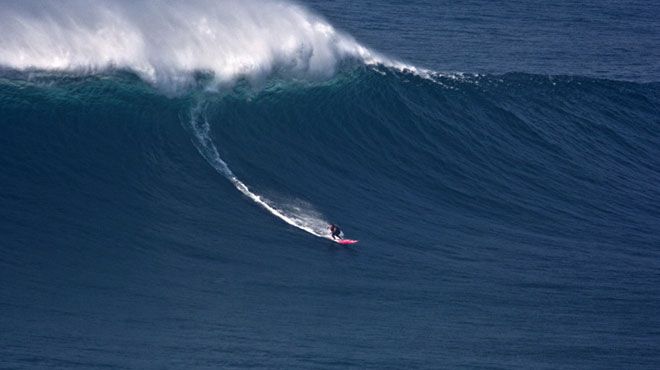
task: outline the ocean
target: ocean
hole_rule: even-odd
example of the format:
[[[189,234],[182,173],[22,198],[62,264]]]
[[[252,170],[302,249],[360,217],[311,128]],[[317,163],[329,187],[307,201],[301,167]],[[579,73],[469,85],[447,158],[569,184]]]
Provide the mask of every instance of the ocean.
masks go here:
[[[660,5],[643,1],[362,1],[91,1],[29,1],[0,1],[0,369],[659,369],[660,365],[660,29]],[[345,247],[329,240],[328,223],[338,224],[355,245]]]

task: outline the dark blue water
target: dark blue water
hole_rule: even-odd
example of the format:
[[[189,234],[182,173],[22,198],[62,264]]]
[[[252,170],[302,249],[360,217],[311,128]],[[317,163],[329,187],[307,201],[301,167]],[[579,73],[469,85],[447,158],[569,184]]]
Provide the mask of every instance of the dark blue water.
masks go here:
[[[309,0],[310,6],[367,44],[420,65],[443,71],[457,71],[473,73],[489,73],[524,72],[545,75],[563,74],[645,82],[659,81],[660,77],[660,24],[657,16],[660,12],[660,3],[649,1],[615,1],[609,0],[580,2],[568,1],[551,2],[535,0],[491,1],[463,1],[459,3],[444,0],[428,1],[367,1],[359,2],[342,0],[326,1]]]
[[[256,78],[241,76],[231,82],[209,83],[215,71],[200,70],[193,85],[173,91],[146,79],[139,68],[26,68],[6,62],[0,77],[0,368],[192,368],[296,368],[657,369],[660,365],[660,116],[659,29],[655,4],[602,2],[571,4],[467,2],[311,2],[309,8],[369,47],[417,66],[453,73],[421,75],[385,64],[370,65],[349,57],[323,78],[292,74],[282,66]],[[338,223],[349,238],[361,239],[355,247],[343,247],[286,223],[293,220]],[[90,47],[98,54],[109,53],[114,39]],[[9,16],[19,18],[21,5],[2,4]],[[268,210],[247,194],[258,196],[276,211]],[[12,60],[0,50],[0,60]]]

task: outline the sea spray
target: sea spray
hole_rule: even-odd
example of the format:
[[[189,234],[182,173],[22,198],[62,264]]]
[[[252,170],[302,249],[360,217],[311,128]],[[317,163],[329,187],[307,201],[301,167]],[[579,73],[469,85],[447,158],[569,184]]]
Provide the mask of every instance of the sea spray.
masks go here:
[[[110,69],[126,69],[138,74],[143,79],[171,92],[190,85],[200,73],[210,75],[216,85],[229,84],[240,78],[257,81],[275,73],[288,77],[313,78],[327,78],[333,75],[341,60],[352,59],[367,63],[383,62],[387,59],[361,45],[351,37],[337,30],[325,20],[296,4],[276,1],[230,0],[217,1],[199,0],[179,2],[123,1],[96,1],[93,8],[85,1],[70,0],[46,2],[28,0],[6,5],[0,15],[0,66],[17,70],[50,70],[83,73],[96,73]]]

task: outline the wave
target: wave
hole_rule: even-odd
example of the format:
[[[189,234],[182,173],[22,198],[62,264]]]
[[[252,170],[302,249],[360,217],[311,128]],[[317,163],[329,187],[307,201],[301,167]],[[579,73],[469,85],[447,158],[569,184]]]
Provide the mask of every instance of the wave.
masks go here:
[[[79,189],[71,202],[95,203],[98,187],[108,194],[124,194],[125,199],[150,203],[154,196],[166,204],[181,204],[180,194],[206,194],[223,187],[213,179],[219,174],[233,186],[231,194],[221,190],[214,203],[179,205],[179,214],[201,211],[244,220],[247,211],[238,203],[225,208],[236,190],[282,221],[317,236],[326,237],[327,220],[338,220],[349,235],[368,240],[386,235],[403,244],[432,245],[443,230],[460,230],[466,224],[478,229],[485,225],[501,234],[531,235],[582,243],[653,245],[657,238],[659,164],[660,133],[657,122],[660,91],[657,85],[573,77],[526,75],[439,77],[436,82],[408,73],[382,67],[378,70],[357,68],[320,83],[279,83],[258,91],[235,89],[221,93],[198,91],[169,97],[132,75],[118,74],[70,77],[56,74],[27,79],[23,76],[0,78],[0,104],[4,113],[0,121],[0,164],[4,170],[0,177],[4,189],[19,193],[62,176],[69,179],[61,197],[69,199],[68,187]],[[10,214],[21,214],[21,203],[5,207]],[[131,163],[133,167],[112,164],[120,161]],[[215,171],[209,177],[207,161]],[[180,177],[193,178],[181,183]]]
[[[137,120],[127,131],[174,121],[193,139],[196,157],[182,164],[178,154],[155,152],[147,156],[193,168],[200,155],[241,193],[282,221],[319,237],[327,237],[327,219],[348,219],[364,231],[374,227],[365,220],[396,212],[399,220],[413,220],[426,210],[427,235],[436,235],[437,221],[461,217],[533,233],[587,238],[613,234],[607,225],[622,224],[625,232],[647,242],[655,229],[650,221],[660,213],[650,201],[660,198],[655,185],[660,179],[657,161],[660,142],[657,126],[659,85],[621,82],[578,77],[511,74],[501,76],[445,75],[410,66],[374,52],[299,5],[276,1],[100,1],[90,8],[85,1],[70,0],[58,2],[24,1],[4,4],[0,19],[0,93],[5,122],[24,122],[39,107],[66,117],[73,112],[94,123],[100,118],[79,105],[126,118],[155,106],[164,111],[146,123]],[[3,123],[5,159],[29,156],[10,123]],[[57,116],[40,118],[62,123],[42,130],[63,130],[63,137],[80,135]],[[134,152],[163,144],[137,134],[120,134],[141,141]],[[113,158],[97,157],[86,148],[80,156],[108,163]],[[407,234],[417,233],[417,227],[403,221]],[[121,151],[125,136],[110,141]],[[171,138],[181,134],[171,127],[164,137]],[[362,209],[377,213],[354,218]],[[20,167],[17,163],[5,163],[5,168]]]
[[[524,329],[548,329],[555,318],[559,327],[546,349],[552,356],[532,363],[556,363],[554,354],[572,352],[577,364],[584,364],[585,340],[596,338],[593,359],[618,346],[630,356],[607,355],[628,364],[653,352],[649,345],[629,352],[633,342],[654,343],[653,333],[638,327],[656,317],[660,228],[660,85],[567,76],[513,73],[502,75],[430,75],[382,60],[372,63],[350,37],[320,31],[326,23],[300,7],[274,2],[139,2],[99,2],[100,8],[86,10],[87,1],[4,2],[0,22],[0,132],[0,280],[4,282],[0,302],[7,342],[7,361],[26,366],[126,366],[153,361],[154,349],[164,349],[163,362],[254,365],[245,358],[277,359],[297,357],[296,365],[339,366],[369,363],[374,367],[437,364],[446,354],[427,357],[428,333],[449,325],[432,322],[440,314],[456,330],[471,333],[489,324],[482,342],[489,346],[501,328],[490,325],[499,314],[504,337],[519,338]],[[392,366],[392,356],[345,359],[322,358],[321,347],[343,354],[364,344],[362,336],[353,347],[341,343],[343,332],[332,333],[301,352],[272,352],[291,342],[287,332],[302,340],[330,318],[340,326],[351,316],[362,330],[366,318],[404,318],[366,333],[370,338],[387,337],[393,327],[409,337],[406,350],[421,343],[427,362],[417,362],[413,353]],[[227,24],[227,47],[213,49],[207,36],[170,29],[195,24],[207,11]],[[341,225],[349,237],[362,240],[359,250],[332,247],[325,230],[328,220]],[[461,337],[430,338],[456,347],[476,348],[473,336]],[[506,342],[499,347],[502,364],[521,364]],[[281,48],[286,33],[279,26],[301,41],[300,53]],[[229,347],[207,346],[192,337],[229,343]],[[253,345],[255,335],[276,333]],[[155,26],[141,18],[156,13]],[[612,330],[594,332],[604,321]],[[223,13],[224,6],[236,6],[237,12]]]
[[[47,78],[67,75],[98,76],[117,70],[127,70],[168,93],[187,91],[200,83],[207,89],[234,86],[238,80],[245,80],[252,86],[260,86],[276,79],[291,81],[302,79],[309,81],[327,80],[336,75],[338,68],[347,65],[377,65],[413,71],[418,69],[385,57],[361,45],[350,36],[340,32],[320,17],[295,4],[278,1],[214,1],[208,0],[152,2],[148,1],[99,1],[91,8],[85,1],[65,0],[57,3],[34,1],[6,4],[0,17],[0,63],[7,70],[28,73],[33,80],[36,72]],[[193,104],[188,123],[196,140],[195,144],[202,156],[243,194],[285,222],[320,237],[327,237],[327,220],[308,203],[275,202],[253,192],[232,171],[221,157],[210,135],[210,127],[200,104]]]
[[[248,79],[255,85],[268,76],[277,75],[287,78],[324,79],[333,76],[340,65],[352,61],[370,64],[385,64],[402,68],[415,68],[391,60],[363,46],[348,35],[337,30],[322,18],[295,4],[273,0],[259,1],[253,0],[134,1],[96,1],[93,8],[83,0],[67,0],[55,2],[28,0],[4,4],[0,19],[0,65],[15,70],[65,71],[91,74],[110,69],[126,69],[138,74],[142,78],[171,92],[194,84],[200,79],[208,81],[211,87],[229,85],[239,79]]]

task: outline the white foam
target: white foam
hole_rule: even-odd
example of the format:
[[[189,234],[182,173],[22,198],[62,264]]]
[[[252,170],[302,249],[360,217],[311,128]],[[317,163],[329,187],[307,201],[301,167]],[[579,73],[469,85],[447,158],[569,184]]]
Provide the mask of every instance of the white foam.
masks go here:
[[[24,0],[17,2],[0,2],[0,66],[21,70],[59,70],[92,73],[110,68],[125,68],[134,71],[147,81],[161,85],[176,88],[191,82],[196,72],[210,73],[218,84],[230,82],[238,78],[261,79],[275,72],[286,75],[309,77],[328,77],[333,75],[340,61],[347,58],[354,58],[369,64],[380,63],[394,66],[399,65],[361,45],[348,35],[340,32],[322,18],[295,4],[274,0],[197,0],[175,1],[69,0],[49,1]]]

